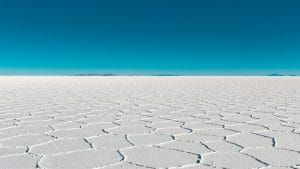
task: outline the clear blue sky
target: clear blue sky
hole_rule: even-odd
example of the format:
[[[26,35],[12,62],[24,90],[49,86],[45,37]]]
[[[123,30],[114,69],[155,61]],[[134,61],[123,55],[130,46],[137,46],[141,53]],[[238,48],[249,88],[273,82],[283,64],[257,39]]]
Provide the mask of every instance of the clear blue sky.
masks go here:
[[[272,73],[295,74],[300,74],[300,0],[294,0],[189,0],[82,0],[0,0],[0,74],[63,74],[86,73],[152,74],[185,74],[238,75],[246,74],[261,75]]]

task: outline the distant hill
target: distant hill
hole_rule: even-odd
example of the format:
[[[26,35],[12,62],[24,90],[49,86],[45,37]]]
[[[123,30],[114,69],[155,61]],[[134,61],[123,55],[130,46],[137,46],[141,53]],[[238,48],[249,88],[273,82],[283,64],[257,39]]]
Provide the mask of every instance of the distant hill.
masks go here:
[[[274,73],[270,74],[267,76],[285,76],[285,75]]]
[[[272,73],[272,74],[267,75],[270,76],[298,76],[296,75],[291,74],[289,75],[285,75],[276,73]]]

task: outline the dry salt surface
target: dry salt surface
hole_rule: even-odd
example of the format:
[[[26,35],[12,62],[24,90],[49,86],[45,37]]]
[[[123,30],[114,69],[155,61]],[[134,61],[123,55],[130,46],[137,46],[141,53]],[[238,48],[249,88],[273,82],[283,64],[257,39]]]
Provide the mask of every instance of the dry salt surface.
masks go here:
[[[246,169],[295,169],[300,167],[300,78],[296,77],[17,77],[0,77],[0,169],[89,169],[93,168],[118,169],[124,168],[133,169],[153,168]]]

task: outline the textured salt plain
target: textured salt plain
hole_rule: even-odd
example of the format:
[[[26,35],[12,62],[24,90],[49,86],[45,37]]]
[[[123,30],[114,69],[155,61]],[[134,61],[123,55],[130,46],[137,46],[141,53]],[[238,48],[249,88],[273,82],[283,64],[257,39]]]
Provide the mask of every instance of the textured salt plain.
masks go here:
[[[300,168],[300,78],[294,77],[0,77],[0,169],[30,169],[34,168],[51,169],[78,169],[101,168],[113,169],[126,168],[190,168],[211,169],[215,168],[238,169],[277,169]]]

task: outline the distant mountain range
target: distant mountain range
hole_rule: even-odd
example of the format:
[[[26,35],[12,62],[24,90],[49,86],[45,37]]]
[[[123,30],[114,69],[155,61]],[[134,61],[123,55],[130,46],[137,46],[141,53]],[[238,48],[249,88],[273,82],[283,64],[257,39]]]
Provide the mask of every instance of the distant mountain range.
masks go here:
[[[289,75],[285,75],[276,73],[273,73],[268,75],[269,76],[298,76],[296,75],[292,75],[294,74]]]

